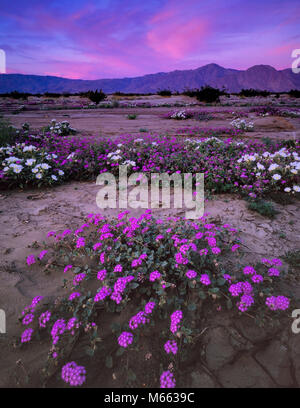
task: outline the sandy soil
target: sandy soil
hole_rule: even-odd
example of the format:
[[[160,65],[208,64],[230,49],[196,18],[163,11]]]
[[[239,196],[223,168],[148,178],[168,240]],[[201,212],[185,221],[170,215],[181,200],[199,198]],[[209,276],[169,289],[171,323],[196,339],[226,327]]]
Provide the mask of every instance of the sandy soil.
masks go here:
[[[18,319],[22,310],[31,300],[34,296],[42,295],[51,300],[62,292],[62,274],[42,275],[33,268],[28,268],[25,262],[26,256],[30,253],[38,254],[42,248],[31,248],[32,243],[46,241],[46,233],[51,230],[63,230],[67,226],[74,228],[80,224],[86,214],[100,211],[96,204],[96,195],[99,187],[92,183],[72,183],[52,189],[46,189],[42,191],[10,192],[2,193],[0,203],[1,234],[0,243],[1,258],[0,273],[1,284],[0,291],[0,307],[7,312],[7,335],[0,337],[1,344],[0,351],[0,386],[15,385],[22,377],[24,382],[23,365],[33,382],[36,374],[47,354],[45,346],[37,343],[35,348],[28,348],[25,353],[13,347],[15,337],[20,335],[21,326]],[[227,222],[240,230],[240,237],[243,241],[246,257],[252,262],[263,257],[283,255],[288,250],[300,249],[300,219],[299,206],[295,204],[283,206],[277,204],[276,207],[281,213],[273,222],[247,209],[245,202],[234,196],[227,195],[214,197],[205,202],[205,212],[210,214],[210,219],[214,222]],[[154,210],[154,214],[161,217],[171,215],[183,215],[185,209],[179,210]],[[293,293],[298,295],[300,300],[300,280],[293,288]],[[117,214],[118,210],[102,210],[108,216],[113,216]],[[138,215],[143,210],[132,210],[132,214]],[[285,235],[284,239],[279,237],[283,231]],[[16,363],[21,359],[23,366]]]

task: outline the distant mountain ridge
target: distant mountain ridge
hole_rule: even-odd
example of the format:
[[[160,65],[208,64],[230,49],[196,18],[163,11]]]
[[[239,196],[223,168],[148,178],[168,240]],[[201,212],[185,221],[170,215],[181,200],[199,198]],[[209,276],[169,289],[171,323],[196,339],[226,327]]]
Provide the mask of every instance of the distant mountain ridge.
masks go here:
[[[0,93],[10,92],[16,90],[20,92],[38,93],[51,92],[55,92],[59,93],[66,92],[81,92],[89,90],[101,89],[106,93],[111,93],[119,91],[126,93],[154,93],[159,89],[169,89],[173,91],[182,91],[187,88],[192,89],[199,88],[205,84],[220,88],[225,87],[228,92],[239,92],[242,88],[247,89],[251,88],[279,92],[288,91],[291,89],[296,89],[300,90],[300,74],[293,73],[291,69],[278,70],[268,65],[256,65],[246,70],[241,70],[224,68],[216,64],[209,64],[199,68],[190,70],[178,70],[167,73],[163,72],[130,78],[89,80],[71,79],[53,76],[46,76],[15,74],[0,74]]]

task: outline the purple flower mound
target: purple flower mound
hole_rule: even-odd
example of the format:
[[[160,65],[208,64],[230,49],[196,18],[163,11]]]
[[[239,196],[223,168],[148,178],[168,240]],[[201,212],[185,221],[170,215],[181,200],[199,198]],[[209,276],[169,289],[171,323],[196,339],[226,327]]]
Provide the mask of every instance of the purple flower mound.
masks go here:
[[[70,362],[68,363],[62,367],[62,371],[61,376],[64,382],[68,383],[72,386],[79,386],[83,384],[85,382],[86,378],[86,371],[84,367],[83,366],[79,366],[74,362]]]
[[[148,302],[145,306],[144,310],[145,314],[151,314],[155,306],[155,302]]]
[[[22,334],[21,339],[21,343],[25,343],[30,341],[31,340],[32,332],[33,334],[33,329],[29,328],[30,329],[26,329]]]
[[[122,332],[120,336],[118,338],[118,342],[120,346],[126,348],[131,344],[132,344],[133,340],[133,334],[129,332]]]
[[[193,270],[189,270],[186,272],[186,276],[190,279],[194,279],[197,275],[197,273]]]
[[[111,294],[111,289],[109,287],[105,286],[103,286],[95,296],[94,298],[94,302],[97,302],[103,300],[108,296]]]
[[[269,308],[271,310],[284,310],[288,309],[289,305],[289,300],[287,297],[283,296],[271,296],[267,298],[265,303]]]
[[[167,354],[171,353],[175,355],[177,354],[178,349],[177,344],[175,340],[169,340],[165,343],[164,348]]]
[[[200,280],[202,284],[206,285],[206,286],[211,284],[210,278],[208,274],[203,274],[200,276]]]
[[[160,388],[175,388],[176,385],[176,381],[173,374],[168,370],[162,373],[160,379],[160,384],[161,384]]]
[[[179,328],[179,324],[182,318],[182,311],[180,310],[176,310],[178,311],[173,312],[171,316],[170,315],[171,321],[170,330],[173,334],[177,332]]]

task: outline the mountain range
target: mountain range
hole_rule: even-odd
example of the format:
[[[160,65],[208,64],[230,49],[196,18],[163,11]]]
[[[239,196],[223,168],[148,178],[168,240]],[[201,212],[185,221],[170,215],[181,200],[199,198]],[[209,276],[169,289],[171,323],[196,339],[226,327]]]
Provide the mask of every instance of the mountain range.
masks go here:
[[[90,90],[101,89],[106,93],[122,92],[127,93],[155,93],[160,89],[169,89],[173,91],[182,91],[185,89],[192,89],[199,88],[204,85],[208,85],[219,88],[224,88],[229,92],[238,92],[242,89],[249,89],[249,88],[279,92],[288,91],[291,89],[300,89],[300,74],[293,73],[291,68],[281,70],[277,70],[269,65],[255,65],[246,70],[241,70],[226,68],[220,66],[216,64],[210,64],[191,70],[178,70],[165,73],[163,72],[130,78],[112,79],[85,80],[77,79],[69,79],[61,77],[17,74],[0,74],[0,93],[4,93],[14,91],[34,93],[54,92],[58,93],[69,92],[71,93],[82,92]]]

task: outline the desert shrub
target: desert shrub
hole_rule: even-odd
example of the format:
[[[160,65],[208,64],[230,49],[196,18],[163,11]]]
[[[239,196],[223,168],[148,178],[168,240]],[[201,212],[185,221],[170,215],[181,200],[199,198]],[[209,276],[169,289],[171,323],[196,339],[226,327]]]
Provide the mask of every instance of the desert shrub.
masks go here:
[[[275,210],[274,205],[270,202],[266,201],[262,199],[255,199],[249,201],[247,207],[251,210],[257,212],[262,215],[269,218],[273,219],[278,212],[278,211]]]
[[[161,89],[163,90],[158,90],[157,93],[157,95],[164,96],[170,96],[172,95],[172,91],[168,89]]]
[[[47,126],[42,129],[43,133],[47,133],[48,132],[52,134],[56,134],[61,136],[65,136],[69,135],[76,134],[76,129],[75,129],[71,127],[68,121],[57,122],[56,119],[52,119],[51,123]]]
[[[295,89],[291,89],[288,93],[288,95],[295,98],[299,98],[300,96],[300,90]]]
[[[0,147],[10,145],[15,143],[16,138],[18,134],[17,130],[14,126],[10,125],[9,121],[6,120],[0,117]]]
[[[58,98],[62,96],[62,94],[60,93],[49,92],[45,92],[44,95],[46,97],[54,98]]]
[[[295,250],[293,251],[287,251],[282,257],[285,261],[291,265],[291,266],[299,268],[300,266],[300,250]]]
[[[28,96],[32,95],[29,93],[19,92],[15,90],[9,93],[3,94],[0,96],[4,96],[9,97],[14,99],[18,99],[27,100]]]
[[[163,117],[167,119],[184,120],[191,118],[194,116],[194,112],[186,110],[178,110],[180,111],[174,110],[176,111],[172,111],[165,113],[167,114],[163,114]]]
[[[239,94],[240,96],[249,97],[253,97],[257,96],[266,97],[270,95],[270,92],[265,90],[260,90],[249,88],[251,89],[242,89]]]
[[[236,129],[244,131],[252,131],[254,130],[254,126],[253,122],[248,122],[244,119],[237,118],[230,122],[231,125]]]
[[[101,101],[107,98],[107,96],[100,88],[99,92],[97,89],[94,91],[88,91],[86,94],[86,95],[90,100],[98,105]]]
[[[136,119],[138,115],[136,114],[128,114],[127,117],[127,119],[131,120],[135,120]]]
[[[117,370],[124,382],[124,386],[159,385],[154,378],[160,374],[160,386],[174,387],[184,361],[203,328],[200,324],[206,304],[208,308],[232,309],[239,313],[250,313],[263,321],[273,315],[276,321],[282,310],[288,309],[290,301],[286,296],[278,295],[276,283],[281,279],[281,261],[277,259],[263,259],[254,266],[240,264],[240,247],[236,231],[227,224],[217,226],[204,220],[190,221],[170,217],[166,220],[156,219],[148,210],[138,218],[130,217],[127,210],[110,220],[98,214],[89,214],[85,223],[75,230],[67,228],[62,232],[49,231],[48,236],[51,241],[39,254],[28,254],[27,261],[28,266],[47,273],[61,272],[64,277],[64,295],[52,301],[43,301],[42,296],[36,296],[22,312],[21,321],[24,329],[18,346],[26,348],[37,340],[49,344],[49,352],[44,371],[45,383],[59,370],[63,381],[73,386],[81,385],[87,380],[98,377],[99,373],[106,369],[109,376]],[[147,350],[156,355],[151,372],[145,370],[145,344]],[[138,376],[134,371],[140,354],[144,362]],[[81,350],[80,364],[86,364],[78,369],[75,360],[78,355],[77,349]],[[78,375],[73,376],[73,383],[65,373],[74,369]],[[166,375],[170,381],[165,384]]]
[[[220,97],[222,93],[219,89],[206,85],[207,86],[202,86],[200,90],[198,90],[195,92],[195,96],[199,101],[209,103],[219,102],[220,101]]]
[[[24,143],[18,143],[13,146],[2,147],[0,151],[0,159],[2,162],[3,167],[2,171],[8,181],[8,184],[13,184],[17,183],[22,188],[27,185],[35,184],[39,187],[43,185],[51,185],[59,182],[63,179],[64,171],[60,169],[57,169],[56,159],[57,155],[48,153],[42,149],[38,149],[32,145],[27,145]]]

